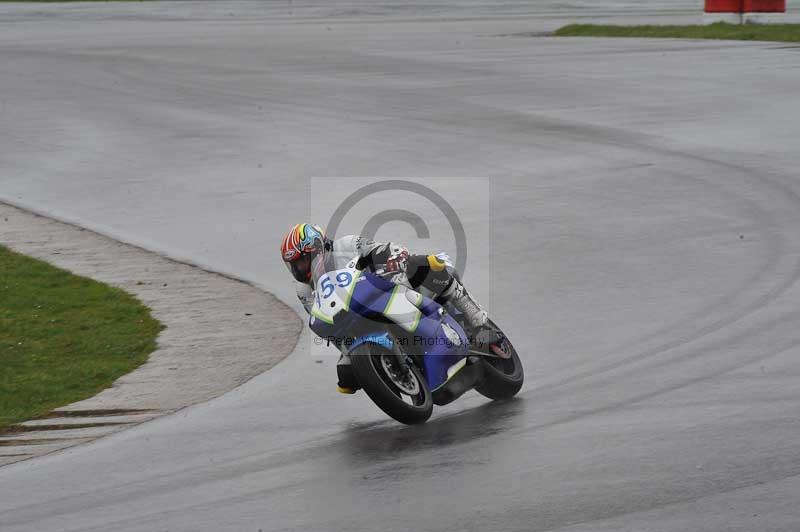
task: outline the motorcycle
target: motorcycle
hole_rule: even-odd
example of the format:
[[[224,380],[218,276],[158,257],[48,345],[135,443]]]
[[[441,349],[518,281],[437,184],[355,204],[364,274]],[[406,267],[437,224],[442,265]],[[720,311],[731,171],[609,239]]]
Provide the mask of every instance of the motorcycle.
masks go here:
[[[393,419],[406,424],[424,423],[432,415],[433,405],[446,405],[473,388],[487,398],[498,400],[512,398],[522,388],[524,373],[518,354],[509,340],[490,319],[489,325],[497,330],[503,339],[493,350],[487,345],[471,344],[464,328],[463,318],[457,310],[448,305],[443,306],[422,294],[374,273],[356,268],[360,257],[343,257],[325,250],[312,260],[312,278],[315,288],[315,297],[309,320],[311,329],[315,334],[340,348],[350,359],[356,380],[373,402]]]

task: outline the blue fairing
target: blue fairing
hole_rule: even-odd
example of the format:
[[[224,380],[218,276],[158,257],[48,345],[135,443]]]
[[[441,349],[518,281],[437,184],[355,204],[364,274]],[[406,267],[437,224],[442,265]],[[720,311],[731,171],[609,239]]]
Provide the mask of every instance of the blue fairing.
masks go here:
[[[392,340],[388,333],[384,332],[382,333],[375,333],[361,336],[355,339],[349,347],[348,352],[352,352],[356,347],[365,343],[373,343],[382,346],[390,350],[394,345]]]
[[[452,366],[467,356],[467,338],[461,326],[449,315],[441,312],[441,306],[432,300],[424,297],[418,307],[422,315],[415,331],[397,339],[402,349],[407,352],[422,353],[423,368],[430,389],[435,390],[448,380],[447,370]],[[396,285],[389,281],[368,272],[363,272],[354,290],[348,311],[337,314],[332,325],[311,317],[310,326],[314,333],[323,338],[348,338],[346,346],[348,352],[358,345],[369,342],[391,347],[391,338],[382,325],[368,319],[382,314]],[[449,339],[443,328],[443,323],[450,327],[457,338]]]
[[[441,321],[428,318],[431,322],[436,321],[435,330],[427,336],[422,336],[420,341],[429,344],[424,347],[424,363],[426,377],[431,390],[434,391],[448,380],[447,370],[452,366],[467,356],[467,341],[466,336],[461,326],[447,314],[440,318]],[[449,339],[443,330],[442,323],[450,326],[459,338],[457,343]]]
[[[352,298],[350,302],[350,311],[358,314],[362,316],[370,316],[382,313],[390,299],[392,291],[396,285],[392,282],[384,279],[376,275],[363,271],[354,289]]]

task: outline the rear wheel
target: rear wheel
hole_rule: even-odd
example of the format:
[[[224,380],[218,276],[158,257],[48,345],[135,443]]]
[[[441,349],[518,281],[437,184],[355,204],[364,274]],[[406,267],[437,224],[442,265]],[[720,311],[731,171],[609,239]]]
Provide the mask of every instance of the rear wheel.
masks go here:
[[[413,364],[400,363],[394,351],[373,343],[366,343],[356,347],[350,354],[353,370],[360,385],[375,404],[391,417],[402,423],[409,424],[423,423],[431,416],[433,405],[432,396],[422,372]]]
[[[500,346],[506,357],[488,356],[482,356],[484,367],[484,379],[474,388],[480,393],[488,398],[497,400],[510,398],[517,394],[523,385],[524,377],[524,372],[521,361],[515,349],[506,336]],[[498,329],[494,323],[490,322],[491,326]]]

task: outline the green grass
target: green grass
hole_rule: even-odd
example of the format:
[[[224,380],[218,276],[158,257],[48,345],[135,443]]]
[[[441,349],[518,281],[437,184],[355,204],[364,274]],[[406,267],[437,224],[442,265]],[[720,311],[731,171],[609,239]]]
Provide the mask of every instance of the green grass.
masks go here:
[[[142,364],[156,347],[156,337],[164,327],[150,315],[150,310],[127,292],[75,275],[45,263],[13,252],[0,245],[0,427],[41,416],[59,406],[90,397],[110,385],[118,378]]]
[[[707,39],[765,41],[800,42],[800,24],[778,24],[760,25],[756,24],[736,25],[724,23],[716,23],[709,25],[664,26],[652,25],[628,26],[571,24],[557,30],[554,35],[561,36],[629,37]]]

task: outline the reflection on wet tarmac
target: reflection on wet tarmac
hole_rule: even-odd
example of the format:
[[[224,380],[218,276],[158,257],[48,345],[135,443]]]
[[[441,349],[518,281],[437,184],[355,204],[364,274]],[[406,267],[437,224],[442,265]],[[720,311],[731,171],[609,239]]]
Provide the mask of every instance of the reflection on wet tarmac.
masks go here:
[[[346,431],[344,437],[348,450],[348,461],[355,466],[365,463],[374,464],[377,460],[394,459],[429,449],[457,445],[462,442],[474,443],[479,439],[503,433],[520,424],[515,421],[524,414],[526,402],[524,398],[516,398],[508,401],[488,403],[454,415],[431,419],[427,424],[413,426],[405,426],[393,422],[369,424],[354,424]]]

